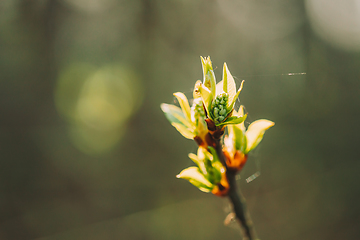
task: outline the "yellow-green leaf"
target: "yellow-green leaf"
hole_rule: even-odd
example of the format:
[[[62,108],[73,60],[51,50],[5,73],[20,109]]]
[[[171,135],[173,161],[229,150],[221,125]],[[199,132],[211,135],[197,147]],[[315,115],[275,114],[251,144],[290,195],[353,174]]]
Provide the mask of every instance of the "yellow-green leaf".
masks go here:
[[[178,107],[174,105],[162,103],[161,106],[162,111],[164,112],[166,117],[170,122],[171,123],[175,122],[176,123],[181,123],[181,121],[176,117],[174,116],[184,116],[182,110]]]
[[[229,103],[233,102],[234,99],[236,94],[236,85],[232,75],[231,74],[226,64],[227,63],[224,63],[223,70],[223,88],[224,92],[228,93],[229,97],[228,103],[229,101]]]
[[[236,142],[235,135],[233,129],[235,125],[228,125],[227,127],[228,133],[229,134],[224,137],[224,145],[231,156],[235,156],[234,155],[236,151],[236,147],[235,140]]]
[[[189,153],[188,155],[191,160],[197,165],[199,165],[200,160],[199,159],[197,155],[192,153]]]
[[[202,174],[197,167],[190,167],[181,171],[176,177],[188,180],[189,182],[204,192],[210,192],[213,188],[214,187]]]
[[[202,84],[201,80],[197,80],[195,84],[195,86],[193,92],[193,99],[201,98],[201,96],[198,90],[198,86]]]
[[[260,119],[250,124],[247,131],[246,130],[247,146],[245,153],[245,154],[254,149],[261,141],[266,130],[273,126],[275,123],[271,121],[264,119]]]
[[[189,139],[194,139],[195,135],[193,131],[190,131],[190,129],[183,125],[184,124],[172,122],[171,124],[186,138]]]
[[[212,64],[210,58],[211,57],[203,58],[201,57],[202,66],[203,70],[203,74],[204,79],[203,80],[203,84],[214,94],[215,94],[216,82],[215,75],[213,71]]]
[[[207,124],[206,123],[202,117],[200,118],[196,121],[196,126],[195,131],[196,135],[201,137],[205,137],[208,132]]]
[[[209,147],[209,149],[213,157],[211,164],[213,169],[212,174],[213,172],[212,181],[213,183],[217,183],[220,182],[221,178],[221,173],[223,173],[225,172],[225,168],[220,161],[217,154],[215,149],[213,147]]]
[[[214,97],[213,93],[206,87],[202,84],[201,83],[196,86],[198,92],[199,92],[206,109],[206,110],[209,114],[209,110],[211,106],[212,101]]]
[[[207,174],[206,168],[204,164],[204,159],[199,156],[192,153],[191,153],[188,155],[191,160],[196,164],[204,176],[205,175]]]
[[[212,65],[212,64],[211,60],[209,56],[204,58],[201,56],[200,55],[202,65],[203,73],[204,77],[208,71],[213,70]]]
[[[236,101],[243,87],[244,79],[241,83],[240,87],[236,93],[233,99],[231,101],[230,99],[230,95],[229,98],[229,102],[228,100],[229,107],[230,109],[234,107]]]
[[[237,112],[234,111],[233,115],[240,116],[238,117],[244,116],[244,108],[242,104],[239,108],[239,111]],[[242,123],[235,125],[242,130],[244,133],[246,130],[244,123],[243,121]]]
[[[246,120],[247,114],[245,115],[240,117],[236,116],[232,116],[227,119],[223,122],[219,124],[216,125],[219,126],[231,124],[239,124],[243,122],[244,122],[245,118]]]
[[[244,153],[246,151],[247,145],[247,141],[245,133],[239,126],[240,124],[236,125],[232,125],[232,134],[234,134],[234,138],[235,148],[237,150],[239,150]],[[230,136],[230,133],[229,134]]]
[[[191,123],[193,122],[189,122],[184,115],[183,111],[178,107],[174,105],[162,103],[161,106],[162,111],[164,112],[166,117],[170,122],[172,124],[174,123],[181,124],[192,130],[195,128],[194,124]]]
[[[223,83],[224,81],[223,80],[221,81],[218,83],[217,82],[216,88],[216,92],[215,96],[216,96],[224,92],[223,87]]]
[[[184,94],[180,92],[178,92],[174,93],[174,95],[177,99],[178,100],[182,110],[185,116],[190,123],[191,121],[191,113],[190,106],[188,100]]]

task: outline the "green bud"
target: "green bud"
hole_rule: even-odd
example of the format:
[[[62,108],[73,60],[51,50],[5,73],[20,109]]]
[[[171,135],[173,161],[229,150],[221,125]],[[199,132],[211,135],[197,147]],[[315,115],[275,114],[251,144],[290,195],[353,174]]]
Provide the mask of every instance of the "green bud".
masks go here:
[[[227,110],[228,100],[228,95],[227,93],[224,93],[217,95],[213,102],[212,106],[213,106],[211,114],[214,119],[215,124],[218,124],[225,120],[229,113],[228,108]]]
[[[226,118],[225,114],[226,116],[226,109],[222,109],[219,113],[221,116],[225,116]]]
[[[198,99],[194,99],[191,109],[191,118],[193,122],[196,122],[200,117],[205,118],[205,113],[204,109],[203,104],[200,98],[196,98]]]
[[[216,106],[213,111],[214,116],[217,117],[219,116],[219,110]]]

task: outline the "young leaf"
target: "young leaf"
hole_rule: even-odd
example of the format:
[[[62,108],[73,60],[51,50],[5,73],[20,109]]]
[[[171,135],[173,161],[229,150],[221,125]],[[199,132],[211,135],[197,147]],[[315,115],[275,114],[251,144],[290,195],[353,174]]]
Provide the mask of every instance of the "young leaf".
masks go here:
[[[191,153],[188,155],[191,160],[197,165],[201,173],[204,175],[208,174],[205,166],[204,163],[203,159],[199,157],[199,156],[192,153]]]
[[[242,104],[239,108],[239,111],[236,113],[235,111],[234,115],[240,116],[244,116],[244,107]],[[236,126],[239,127],[244,133],[246,130],[244,123],[244,122],[241,123]]]
[[[240,87],[236,93],[233,99],[230,101],[230,96],[229,99],[229,103],[228,101],[229,105],[229,108],[233,108],[238,97],[243,87],[244,79],[241,83]]]
[[[263,119],[260,119],[250,124],[247,131],[246,130],[247,146],[245,153],[247,153],[255,148],[261,141],[266,130],[273,126],[275,123],[271,121]]]
[[[189,128],[188,128],[181,123],[177,123],[173,122],[171,123],[178,131],[178,132],[186,138],[189,139],[194,139],[195,135],[194,132],[190,131]]]
[[[220,94],[224,92],[223,87],[224,80],[223,82],[223,80],[221,81],[218,83],[217,82],[216,88],[216,92],[215,96]]]
[[[202,66],[203,70],[203,79],[204,77],[203,83],[211,92],[214,96],[215,94],[216,82],[215,75],[213,71],[212,65],[210,57],[205,58],[201,57]]]
[[[182,111],[179,107],[169,104],[162,103],[161,106],[162,111],[164,112],[166,117],[169,121],[171,123],[175,122],[176,123],[181,123],[178,118],[175,117],[174,114],[177,115],[184,116]]]
[[[232,103],[236,94],[236,85],[232,75],[231,74],[226,64],[227,63],[224,63],[223,70],[223,88],[224,92],[228,93],[229,97],[228,103]]]
[[[204,104],[206,110],[209,114],[210,107],[211,109],[211,104],[213,100],[214,96],[212,92],[206,87],[201,83],[199,83],[196,85],[197,93],[198,91],[200,95]]]
[[[223,122],[219,124],[216,125],[219,126],[230,124],[239,124],[243,122],[244,122],[245,118],[246,120],[247,114],[243,115],[245,116],[240,117],[236,116],[232,116],[227,119]]]
[[[178,100],[181,107],[182,111],[186,117],[189,122],[191,122],[191,113],[190,106],[188,100],[184,94],[180,92],[177,92],[173,94],[177,99]]]
[[[181,171],[176,177],[179,178],[185,179],[187,180],[195,186],[199,188],[200,190],[204,192],[208,192],[212,190],[213,186],[202,174],[197,167],[190,167]]]
[[[246,136],[244,132],[239,126],[240,125],[232,125],[232,133],[229,133],[229,135],[232,134],[234,134],[235,145],[235,149],[239,150],[244,153],[246,151],[247,145],[247,141]]]
[[[172,124],[174,123],[181,124],[189,128],[193,128],[194,127],[190,124],[192,123],[188,121],[184,115],[183,111],[178,107],[174,105],[162,103],[161,106],[162,111],[164,112],[166,117],[170,122]]]

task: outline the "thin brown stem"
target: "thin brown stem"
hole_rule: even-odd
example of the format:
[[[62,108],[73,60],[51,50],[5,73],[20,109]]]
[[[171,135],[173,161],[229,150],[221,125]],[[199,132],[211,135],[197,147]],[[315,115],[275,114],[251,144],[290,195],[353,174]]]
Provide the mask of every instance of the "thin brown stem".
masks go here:
[[[215,148],[218,156],[223,165],[226,167],[226,175],[228,180],[229,186],[228,196],[233,208],[235,214],[241,225],[242,230],[244,236],[244,240],[256,240],[256,234],[252,222],[248,213],[247,212],[245,199],[243,198],[241,194],[238,190],[236,184],[236,171],[231,170],[227,167],[226,163],[226,159],[222,150],[222,145],[220,139],[215,139]]]

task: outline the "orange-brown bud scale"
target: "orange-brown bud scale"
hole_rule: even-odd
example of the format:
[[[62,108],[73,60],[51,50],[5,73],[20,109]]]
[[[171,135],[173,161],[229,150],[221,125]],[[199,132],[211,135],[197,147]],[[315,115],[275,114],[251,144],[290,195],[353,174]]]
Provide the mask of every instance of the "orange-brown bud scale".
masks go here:
[[[194,140],[198,145],[199,146],[205,147],[206,149],[207,145],[206,142],[203,141],[201,137],[197,136],[196,137],[195,135]]]
[[[227,196],[229,189],[229,184],[226,175],[226,173],[224,172],[220,181],[220,183],[219,183],[213,188],[212,192],[214,195],[222,197]]]
[[[233,170],[237,172],[241,170],[244,166],[246,163],[248,156],[249,155],[246,155],[240,151],[238,149],[232,157],[225,147],[223,150],[224,155],[226,158],[226,163],[227,167],[229,170]]]
[[[217,130],[215,123],[210,119],[209,118],[205,119],[205,120],[207,124],[208,130],[211,131],[216,131],[216,128]]]
[[[212,132],[210,130],[210,132],[214,138],[215,139],[219,139],[223,136],[225,129],[225,127],[223,127],[221,128],[216,130]]]
[[[208,129],[210,133],[213,137],[215,139],[220,139],[223,135],[225,130],[225,126],[217,127],[214,122],[210,119],[205,119],[205,120],[207,124]]]
[[[208,132],[205,137],[205,140],[207,145],[215,148],[216,146],[216,144],[211,134]]]

